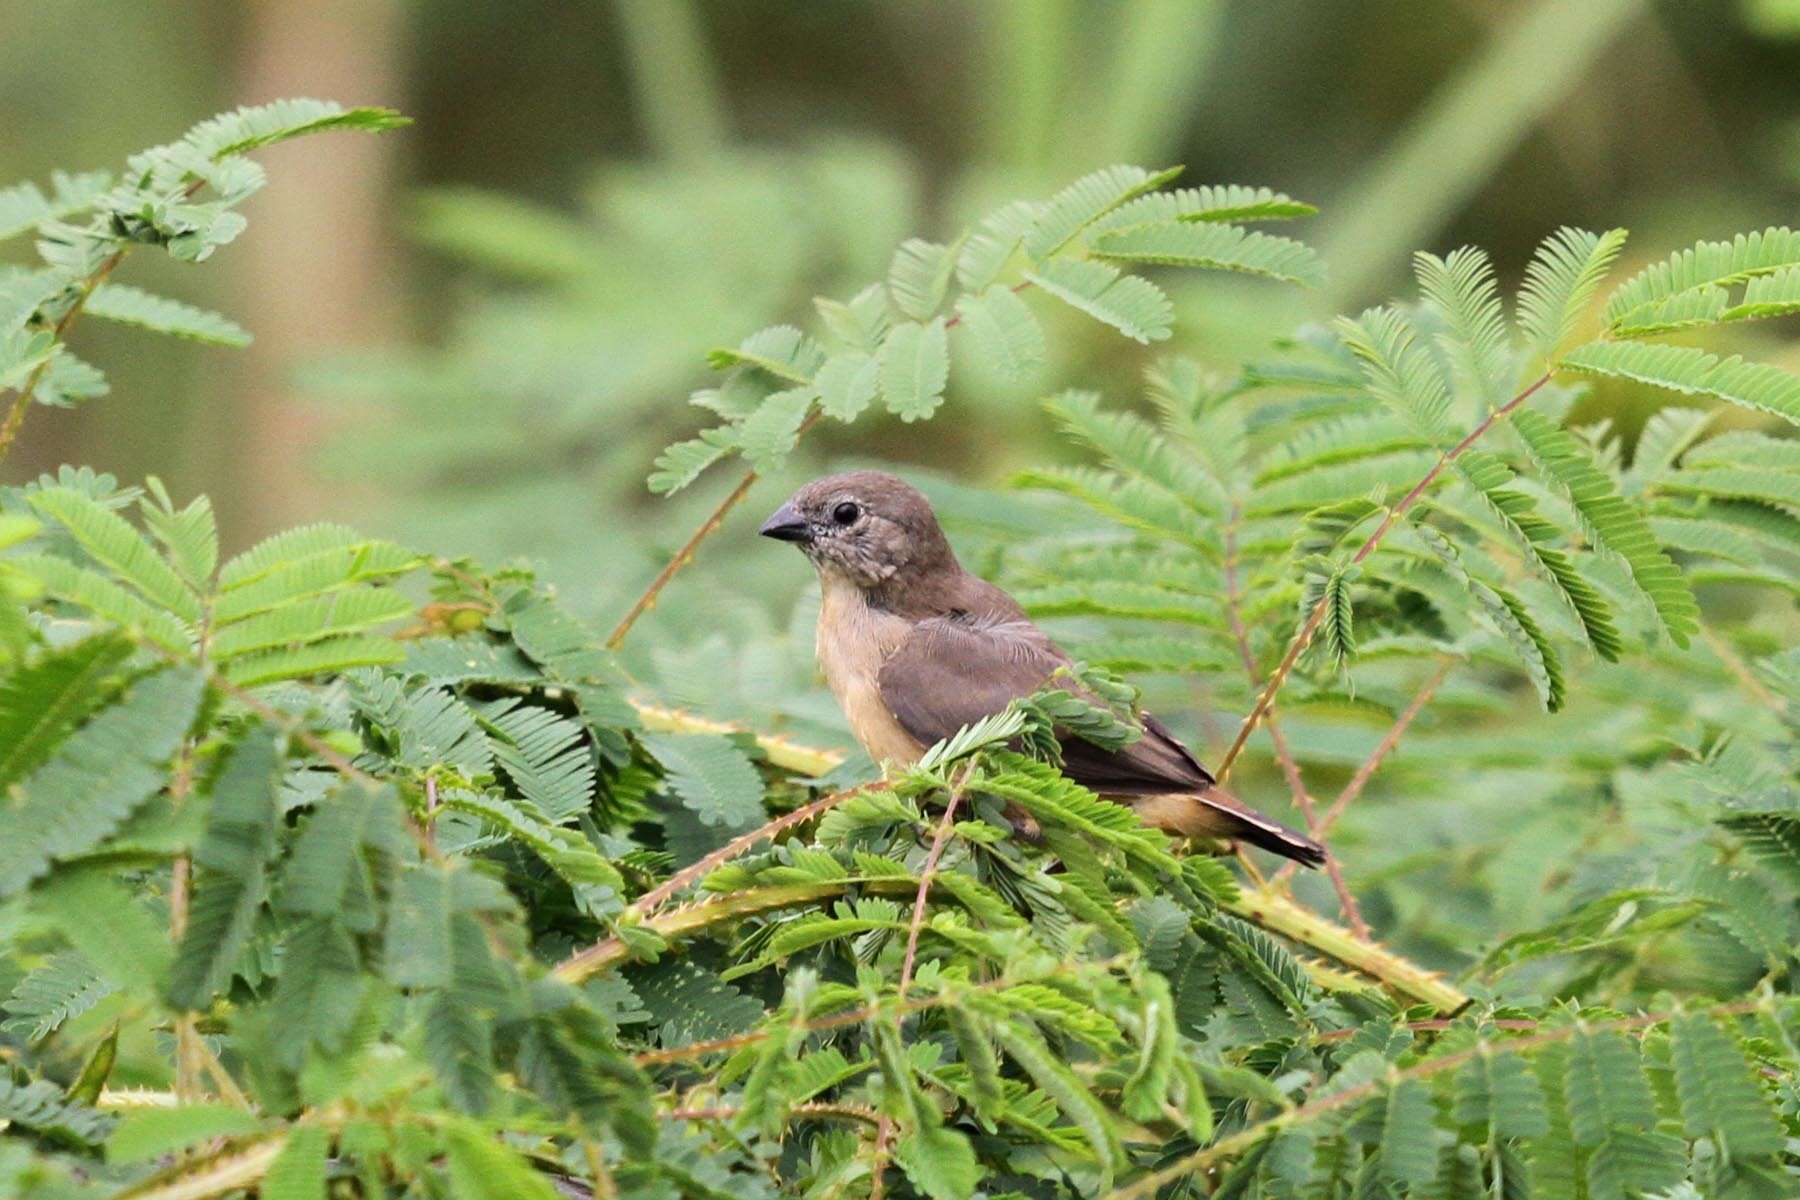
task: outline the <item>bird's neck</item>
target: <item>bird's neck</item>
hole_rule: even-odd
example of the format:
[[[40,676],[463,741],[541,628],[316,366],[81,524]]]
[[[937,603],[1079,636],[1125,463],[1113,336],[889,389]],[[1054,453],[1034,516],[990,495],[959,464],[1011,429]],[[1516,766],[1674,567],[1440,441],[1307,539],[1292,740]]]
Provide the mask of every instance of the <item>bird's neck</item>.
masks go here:
[[[925,569],[905,567],[878,581],[857,580],[828,565],[819,565],[821,593],[843,600],[855,599],[876,612],[887,613],[914,621],[927,619],[966,609],[971,586],[979,583],[951,556],[947,562],[941,562]]]

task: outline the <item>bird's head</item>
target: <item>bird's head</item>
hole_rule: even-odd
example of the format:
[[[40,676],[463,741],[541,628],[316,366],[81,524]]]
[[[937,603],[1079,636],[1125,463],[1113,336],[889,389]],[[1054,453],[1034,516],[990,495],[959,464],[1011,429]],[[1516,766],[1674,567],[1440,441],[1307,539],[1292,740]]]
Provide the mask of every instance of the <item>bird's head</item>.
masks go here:
[[[855,471],[824,477],[801,488],[762,524],[761,535],[797,544],[823,576],[836,576],[867,592],[908,575],[954,566],[955,559],[926,498],[917,489],[891,474],[873,471]]]

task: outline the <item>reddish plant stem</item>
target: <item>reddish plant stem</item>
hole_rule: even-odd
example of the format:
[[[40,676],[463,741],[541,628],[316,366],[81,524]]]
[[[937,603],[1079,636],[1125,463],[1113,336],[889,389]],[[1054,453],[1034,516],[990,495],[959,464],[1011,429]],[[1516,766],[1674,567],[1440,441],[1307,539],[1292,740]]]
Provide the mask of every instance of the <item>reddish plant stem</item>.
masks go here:
[[[1327,834],[1351,803],[1357,799],[1387,756],[1393,751],[1412,723],[1453,668],[1455,659],[1443,658],[1437,669],[1417,691],[1407,706],[1323,815],[1315,835],[1321,837]],[[1289,863],[1276,873],[1275,882],[1280,883],[1294,872],[1294,864]]]
[[[681,889],[698,880],[720,865],[736,857],[757,843],[813,818],[857,795],[886,790],[892,785],[887,781],[878,781],[833,793],[787,813],[743,834],[672,876],[658,887],[638,898],[631,907],[640,914],[648,916]]]
[[[944,811],[923,867],[911,917],[898,988],[899,995],[903,1000],[911,984],[917,948],[931,884],[953,828],[956,809],[973,767],[972,762],[950,790]],[[879,1197],[884,1189],[884,1177],[893,1131],[892,1118],[883,1113],[878,1120],[872,1165],[871,1198]]]
[[[1248,629],[1242,618],[1237,535],[1242,506],[1234,504],[1224,534],[1224,577],[1226,588],[1226,615],[1251,687],[1256,685],[1258,675]],[[1309,834],[1323,845],[1322,834],[1313,800],[1305,785],[1301,770],[1271,708],[1265,721],[1275,753],[1295,804],[1302,813]],[[1346,881],[1336,856],[1326,847],[1325,869],[1338,898],[1341,911],[1357,937],[1370,940],[1370,930]],[[1256,877],[1259,886],[1265,886],[1258,873]],[[1240,858],[1249,861],[1240,849]]]
[[[1374,552],[1397,521],[1411,509],[1442,473],[1495,424],[1515,410],[1551,380],[1547,371],[1503,405],[1491,412],[1468,434],[1440,458],[1398,503],[1387,511],[1376,528],[1352,557],[1351,564],[1360,564]],[[1217,774],[1222,780],[1243,749],[1250,735],[1267,714],[1277,693],[1323,621],[1327,605],[1323,596],[1313,609],[1266,684],[1223,759]]]

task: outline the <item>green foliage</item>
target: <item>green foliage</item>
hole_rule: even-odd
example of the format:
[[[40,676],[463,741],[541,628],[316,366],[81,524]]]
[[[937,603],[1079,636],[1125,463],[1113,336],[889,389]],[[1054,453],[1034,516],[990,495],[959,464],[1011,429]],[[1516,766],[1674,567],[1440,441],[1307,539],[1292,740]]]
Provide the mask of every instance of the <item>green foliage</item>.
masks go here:
[[[62,341],[65,329],[80,311],[154,331],[224,345],[247,345],[248,333],[222,316],[106,279],[129,250],[141,245],[159,246],[180,261],[199,262],[236,238],[247,223],[235,209],[265,184],[264,171],[244,155],[283,140],[333,129],[381,131],[407,123],[387,108],[345,108],[334,103],[300,99],[244,108],[203,121],[177,141],[132,155],[118,177],[106,172],[53,176],[50,196],[28,182],[0,191],[0,240],[36,230],[42,269],[0,268],[0,388],[18,393],[0,440],[0,448],[10,443],[29,401],[63,406],[105,392],[104,377],[68,352]],[[86,223],[71,223],[86,213]]]
[[[1615,292],[1604,341],[1567,349],[1624,238],[1562,231],[1529,268],[1515,343],[1484,254],[1417,258],[1421,299],[1300,333],[1274,357],[1219,376],[1177,357],[1151,369],[1144,414],[1068,391],[1047,402],[1054,421],[1098,466],[1034,466],[1024,497],[946,493],[941,508],[969,561],[991,569],[1090,662],[1145,671],[1145,692],[1084,664],[873,781],[840,753],[716,724],[660,704],[529,569],[430,558],[334,524],[283,532],[222,563],[212,506],[78,471],[1,492],[0,845],[0,1167],[24,1161],[71,1196],[370,1195],[692,1197],[855,1194],[1000,1195],[1783,1197],[1797,1172],[1795,952],[1800,940],[1800,663],[1791,642],[1800,459],[1785,434],[1664,409],[1630,447],[1568,420],[1579,391],[1542,373],[1640,380],[1781,415],[1777,370],[1618,339],[1788,310],[1791,244],[1773,233],[1698,251]],[[1266,189],[1161,190],[1171,174],[1112,167],[1039,204],[1006,204],[956,240],[903,242],[883,284],[816,306],[823,337],[778,324],[712,356],[725,378],[695,399],[722,423],[664,455],[656,479],[674,488],[729,453],[779,467],[817,415],[927,417],[951,397],[952,337],[1015,380],[1061,359],[1029,296],[1039,289],[1145,343],[1174,336],[1169,298],[1114,263],[1202,266],[1292,281],[1318,277],[1310,250],[1238,226],[1311,211]],[[1255,886],[1060,773],[1061,734],[1123,747],[1159,712],[1225,773],[1193,716],[1239,718],[1274,673],[1284,779],[1252,748],[1229,785],[1260,808],[1350,774],[1338,810],[1369,790],[1332,844],[1385,942],[1355,936],[1315,913],[1322,885]],[[386,114],[296,103],[222,117],[133,167],[162,198],[128,234],[198,258],[233,231],[191,180],[235,196],[253,177],[237,153],[311,128],[384,126]],[[8,276],[0,303],[28,307],[8,352],[53,383],[49,281]],[[43,220],[101,204],[109,185],[66,179],[0,195],[0,218]],[[95,314],[229,338],[219,320],[127,291],[94,291]],[[572,231],[485,207],[517,228],[513,268],[563,280]]]
[[[1237,222],[1307,216],[1313,209],[1267,189],[1213,188],[1158,191],[1180,171],[1116,166],[1087,175],[1046,201],[1006,204],[947,244],[911,237],[894,254],[885,288],[867,287],[847,303],[820,297],[814,302],[828,334],[823,344],[791,325],[770,326],[708,356],[713,367],[730,372],[721,387],[694,394],[694,400],[729,422],[665,448],[648,480],[653,491],[673,493],[735,450],[763,473],[783,463],[816,410],[842,421],[854,421],[879,396],[885,409],[907,423],[931,417],[943,402],[951,383],[953,327],[962,329],[989,375],[1014,381],[1030,377],[1046,359],[1045,331],[1020,291],[1038,289],[1143,344],[1169,338],[1174,309],[1161,287],[1102,261],[1243,272],[1291,282],[1314,281],[1320,270],[1312,250],[1297,241],[1244,230]]]

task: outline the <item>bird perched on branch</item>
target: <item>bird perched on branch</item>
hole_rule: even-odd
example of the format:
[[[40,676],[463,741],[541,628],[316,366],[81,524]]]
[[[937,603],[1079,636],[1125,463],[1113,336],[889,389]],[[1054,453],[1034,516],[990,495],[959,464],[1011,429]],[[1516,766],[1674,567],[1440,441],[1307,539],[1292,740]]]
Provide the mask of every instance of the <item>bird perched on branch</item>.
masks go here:
[[[860,743],[876,761],[907,766],[932,744],[1036,691],[1071,661],[1004,590],[967,572],[958,561],[924,495],[886,472],[860,471],[827,476],[802,488],[763,523],[761,535],[797,544],[816,567],[822,588],[816,650],[823,673]],[[1065,774],[1102,796],[1131,805],[1146,822],[1178,835],[1237,838],[1312,867],[1325,861],[1321,845],[1241,804],[1216,786],[1213,776],[1159,721],[1143,713],[1143,736],[1115,751],[1071,736],[1062,738]]]

